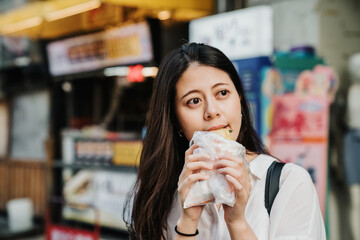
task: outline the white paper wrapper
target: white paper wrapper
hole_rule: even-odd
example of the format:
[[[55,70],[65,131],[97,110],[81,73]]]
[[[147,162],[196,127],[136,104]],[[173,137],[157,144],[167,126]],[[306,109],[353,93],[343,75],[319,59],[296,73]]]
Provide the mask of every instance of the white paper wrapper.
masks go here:
[[[215,171],[208,171],[202,170],[206,173],[209,174],[210,178],[204,181],[199,181],[193,184],[184,202],[184,208],[188,208],[194,206],[203,205],[207,203],[214,202],[217,204],[226,204],[232,207],[235,203],[235,195],[232,188],[223,174],[218,173]],[[242,158],[244,161],[249,172],[249,166],[245,158],[245,147],[235,141],[227,139],[217,134],[207,131],[196,131],[193,136],[190,142],[190,146],[195,143],[200,147],[194,150],[194,153],[200,153],[204,155],[204,159],[200,159],[200,161],[211,161],[216,162],[220,156],[226,155],[230,155]]]

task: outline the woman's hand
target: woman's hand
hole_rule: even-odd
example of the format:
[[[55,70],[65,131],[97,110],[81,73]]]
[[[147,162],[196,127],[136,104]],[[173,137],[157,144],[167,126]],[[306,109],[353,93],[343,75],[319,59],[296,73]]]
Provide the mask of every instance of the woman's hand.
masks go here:
[[[245,211],[246,205],[250,196],[251,188],[251,181],[250,176],[243,160],[244,159],[230,156],[223,156],[219,160],[214,167],[221,173],[224,174],[229,183],[232,185],[235,192],[236,201],[234,206],[230,207],[224,204],[223,203],[224,213],[224,217],[227,224],[228,230],[232,239],[239,239],[258,240],[255,234],[248,223],[245,218]]]
[[[185,200],[191,187],[196,181],[209,179],[208,175],[200,171],[203,170],[212,170],[214,165],[210,162],[202,161],[198,161],[206,156],[199,154],[194,154],[194,151],[198,146],[195,144],[185,152],[185,159],[184,166],[181,173],[179,177],[178,186],[178,192],[181,202],[183,211],[180,218],[178,222],[178,229],[181,230],[183,224],[188,223],[185,225],[192,224],[193,227],[195,227],[194,233],[196,230],[197,224],[200,218],[202,212],[205,206],[196,206],[185,209],[183,208]]]
[[[229,183],[232,185],[235,192],[236,201],[234,207],[230,207],[224,204],[223,205],[224,210],[225,214],[225,220],[228,225],[237,225],[246,223],[245,216],[245,208],[247,203],[250,196],[251,188],[251,181],[250,176],[246,167],[243,159],[241,158],[230,156],[223,156],[214,166],[218,172],[224,174]]]

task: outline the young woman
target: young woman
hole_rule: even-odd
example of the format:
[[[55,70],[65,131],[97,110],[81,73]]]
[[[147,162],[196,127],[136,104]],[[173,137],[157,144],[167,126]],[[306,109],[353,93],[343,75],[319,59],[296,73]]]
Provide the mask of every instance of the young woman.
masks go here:
[[[315,239],[326,239],[323,221],[318,202],[316,191],[309,175],[305,170],[294,164],[285,164],[280,179],[280,188],[269,216],[264,204],[265,179],[268,168],[275,159],[270,156],[253,128],[243,88],[237,72],[229,59],[217,49],[203,44],[190,43],[172,51],[163,59],[154,83],[153,92],[147,119],[147,134],[144,140],[138,175],[133,197],[131,218],[129,229],[133,239],[200,239],[204,240],[243,239]],[[195,154],[196,145],[189,147],[189,142],[195,131],[208,131],[223,128],[232,130],[232,139],[242,144],[246,149],[246,161],[251,165],[249,174],[242,159],[232,156],[224,156],[214,164],[199,160],[199,154]],[[235,192],[236,201],[234,206],[208,204],[204,206],[196,206],[184,209],[183,204],[191,186],[197,181],[208,179],[207,175],[199,172],[204,169],[217,171],[225,175],[228,182],[232,185]]]

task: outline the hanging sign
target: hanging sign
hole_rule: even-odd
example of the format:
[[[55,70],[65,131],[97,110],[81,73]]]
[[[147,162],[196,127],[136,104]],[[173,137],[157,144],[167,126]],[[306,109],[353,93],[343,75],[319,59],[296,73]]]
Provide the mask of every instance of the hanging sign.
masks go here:
[[[191,42],[196,42],[208,44],[217,48],[224,52],[231,60],[235,60],[260,56],[270,56],[273,52],[273,31],[272,8],[268,6],[259,6],[223,13],[197,19],[190,22],[189,29],[189,37]]]
[[[48,45],[47,49],[49,60],[50,73],[54,76],[83,72],[87,72],[106,67],[118,65],[126,65],[150,61],[153,59],[153,55],[150,28],[146,22],[131,24],[121,27],[100,32],[53,42]]]

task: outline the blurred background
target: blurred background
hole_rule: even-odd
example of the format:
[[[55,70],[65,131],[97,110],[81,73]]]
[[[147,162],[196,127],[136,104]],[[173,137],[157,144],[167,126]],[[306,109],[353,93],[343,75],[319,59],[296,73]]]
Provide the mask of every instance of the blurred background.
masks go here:
[[[123,221],[123,205],[135,180],[143,138],[146,133],[145,118],[153,83],[160,61],[170,50],[190,41],[207,43],[220,49],[231,59],[241,78],[252,112],[255,128],[273,155],[285,161],[301,165],[308,171],[316,187],[326,227],[328,239],[360,240],[360,111],[360,0],[143,0],[0,0],[0,239],[110,239],[127,239],[126,225]]]

